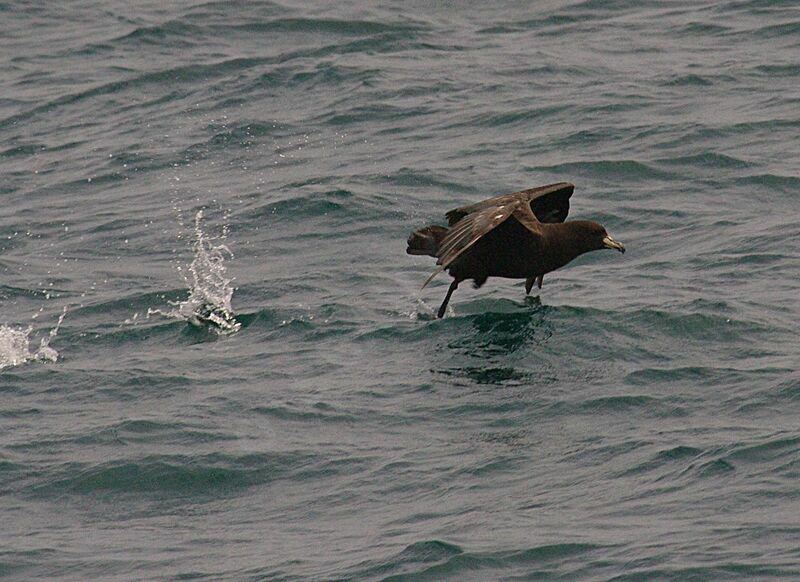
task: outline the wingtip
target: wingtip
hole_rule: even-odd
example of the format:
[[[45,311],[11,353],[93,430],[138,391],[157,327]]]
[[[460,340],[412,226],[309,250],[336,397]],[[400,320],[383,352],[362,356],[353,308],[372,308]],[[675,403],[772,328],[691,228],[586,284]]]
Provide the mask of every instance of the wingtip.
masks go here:
[[[421,288],[421,290],[425,288],[437,275],[443,271],[443,267],[441,267],[437,269],[426,279]]]
[[[574,191],[575,187],[573,183],[566,181],[558,182],[551,185],[554,191],[563,190],[569,190]]]

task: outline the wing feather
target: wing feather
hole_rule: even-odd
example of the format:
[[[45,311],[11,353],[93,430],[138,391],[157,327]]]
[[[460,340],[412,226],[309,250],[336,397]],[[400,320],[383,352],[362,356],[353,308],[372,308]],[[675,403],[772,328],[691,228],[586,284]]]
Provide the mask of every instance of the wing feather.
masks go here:
[[[485,235],[504,222],[515,213],[521,203],[517,200],[507,204],[492,206],[471,214],[462,219],[452,228],[448,232],[442,241],[439,247],[437,264],[440,265],[423,284],[423,288],[439,273],[441,272]]]
[[[541,223],[533,212],[529,204],[522,203],[517,206],[513,212],[513,217],[528,230],[534,234],[538,235],[542,235]]]
[[[505,221],[513,214],[519,204],[507,204],[499,206],[487,208],[480,212],[474,213],[464,218],[454,230],[451,239],[450,233],[444,238],[437,263],[446,268],[461,254],[476,243],[479,239]]]
[[[451,227],[470,214],[481,211],[489,207],[512,203],[516,200],[523,200],[535,208],[535,213],[541,222],[563,222],[569,212],[569,200],[574,190],[574,185],[566,181],[528,189],[487,199],[477,203],[457,208],[445,213]]]

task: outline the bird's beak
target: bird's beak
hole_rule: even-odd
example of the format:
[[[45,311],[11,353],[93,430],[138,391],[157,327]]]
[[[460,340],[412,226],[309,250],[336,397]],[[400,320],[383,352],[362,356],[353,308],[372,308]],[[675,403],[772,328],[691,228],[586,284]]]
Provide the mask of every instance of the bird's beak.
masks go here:
[[[625,248],[623,244],[615,240],[609,236],[605,236],[602,240],[604,247],[617,250],[622,253],[625,253]]]

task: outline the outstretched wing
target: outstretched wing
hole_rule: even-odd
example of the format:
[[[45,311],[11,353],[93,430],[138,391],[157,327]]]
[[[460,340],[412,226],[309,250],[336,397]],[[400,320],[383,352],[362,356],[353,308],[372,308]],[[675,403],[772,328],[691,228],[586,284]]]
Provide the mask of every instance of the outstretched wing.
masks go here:
[[[454,209],[445,214],[451,227],[467,216],[493,206],[506,205],[515,200],[524,200],[531,208],[538,221],[551,223],[562,222],[566,219],[569,211],[569,200],[574,190],[574,185],[565,181],[545,186],[537,187],[509,194],[498,196],[470,205]]]
[[[439,245],[437,265],[440,265],[423,284],[423,288],[439,273],[441,272],[485,235],[513,216],[517,221],[534,234],[540,234],[539,222],[526,201],[515,198],[511,198],[498,205],[486,207],[463,218],[452,228],[448,232]]]

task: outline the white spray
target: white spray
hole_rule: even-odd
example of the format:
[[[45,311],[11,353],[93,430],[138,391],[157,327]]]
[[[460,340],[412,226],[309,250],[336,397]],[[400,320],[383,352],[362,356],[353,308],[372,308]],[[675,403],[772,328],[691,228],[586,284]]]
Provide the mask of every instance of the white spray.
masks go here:
[[[156,309],[148,309],[148,315],[155,314],[183,319],[196,326],[210,326],[219,333],[226,334],[233,333],[240,329],[241,325],[235,318],[231,303],[233,293],[235,289],[226,274],[225,257],[232,258],[233,254],[226,244],[217,241],[227,238],[227,227],[223,228],[222,236],[214,238],[208,237],[202,229],[203,211],[199,210],[195,217],[195,239],[193,245],[194,258],[188,268],[189,276],[183,274],[189,289],[189,295],[185,301],[169,302],[176,309],[166,312]]]
[[[18,328],[0,324],[0,370],[9,367],[17,366],[29,361],[56,362],[58,358],[58,352],[48,344],[55,338],[67,312],[67,308],[65,307],[55,326],[46,336],[41,338],[39,348],[32,352],[30,344],[33,328],[30,326],[26,328]]]

